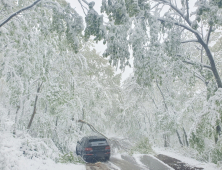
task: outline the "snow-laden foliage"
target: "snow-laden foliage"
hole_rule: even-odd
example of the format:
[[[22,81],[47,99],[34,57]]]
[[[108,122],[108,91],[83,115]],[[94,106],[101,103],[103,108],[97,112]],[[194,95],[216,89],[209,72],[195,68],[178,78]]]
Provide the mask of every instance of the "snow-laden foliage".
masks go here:
[[[94,8],[95,2],[81,1],[88,5],[88,9],[85,19],[86,24],[85,31],[82,17],[63,0],[41,0],[30,9],[22,12],[10,19],[10,21],[0,27],[0,64],[1,102],[8,112],[1,117],[1,121],[8,119],[13,120],[13,125],[8,125],[11,133],[18,137],[19,130],[26,130],[33,137],[46,139],[61,152],[65,153],[64,158],[70,159],[66,154],[74,150],[77,139],[86,134],[92,134],[90,129],[76,122],[81,118],[91,123],[95,123],[95,127],[102,132],[110,132],[124,134],[126,138],[133,139],[148,137],[151,144],[168,147],[190,147],[196,150],[199,159],[217,162],[221,160],[221,91],[222,85],[221,76],[221,21],[222,3],[218,0],[196,0],[195,4],[188,0],[102,0],[101,11],[108,18],[107,22]],[[103,55],[108,58],[110,64],[124,70],[126,66],[130,64],[130,54],[133,58],[134,75],[124,82],[121,92],[120,86],[120,75],[116,75],[105,59],[101,58],[94,50],[90,50],[92,36],[96,42],[101,40],[108,45]],[[0,0],[2,22],[17,11],[33,3],[31,0],[26,1]],[[34,150],[44,150],[44,144],[37,145],[34,140],[31,145],[22,142],[22,147],[29,158],[35,155],[40,156]],[[48,150],[45,155],[50,156],[50,147]],[[145,139],[141,145],[147,144]],[[138,143],[137,150],[142,146]],[[2,157],[1,161],[7,159]]]
[[[99,56],[95,50],[90,50],[92,42],[83,43],[82,31],[83,27],[83,22],[80,16],[64,1],[41,1],[32,9],[25,11],[0,28],[1,33],[0,56],[1,72],[0,70],[1,86],[1,101],[8,112],[1,117],[2,123],[7,119],[11,120],[13,124],[7,129],[18,138],[20,130],[27,131],[33,137],[21,143],[21,152],[28,158],[44,156],[55,160],[58,159],[51,155],[50,149],[55,150],[63,154],[73,152],[77,141],[84,135],[93,133],[84,126],[77,122],[80,118],[92,123],[99,122],[95,126],[100,132],[105,132],[104,126],[110,127],[114,124],[108,120],[119,107],[119,93],[120,75],[114,75],[113,69],[109,66],[107,61]],[[1,5],[6,16],[25,6],[29,5],[34,1],[17,1],[9,1],[6,6],[5,1],[1,1]]]
[[[193,127],[192,132],[190,138],[190,142],[192,147],[198,150],[200,154],[205,160],[212,161],[216,163],[221,160],[222,156],[221,143],[221,123],[222,115],[221,108],[222,94],[221,89],[218,89],[214,96],[213,95],[205,105],[202,112],[198,114],[198,118],[196,124],[197,125]]]

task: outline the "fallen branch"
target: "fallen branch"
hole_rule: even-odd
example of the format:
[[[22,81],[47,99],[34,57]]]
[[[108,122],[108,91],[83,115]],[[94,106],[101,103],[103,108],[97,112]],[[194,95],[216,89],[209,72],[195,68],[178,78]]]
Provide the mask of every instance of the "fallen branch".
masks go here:
[[[109,141],[109,143],[116,147],[117,147],[119,148],[117,149],[122,148],[126,151],[129,151],[129,148],[127,148],[122,145],[121,145],[119,141],[115,139],[111,139],[107,137],[103,134],[101,133],[97,130],[96,130],[94,126],[87,122],[83,120],[78,120],[79,123],[82,123],[88,125],[91,129],[93,131],[101,135]]]
[[[107,137],[95,129],[95,127],[87,122],[82,120],[78,120],[78,122],[83,123],[88,125],[92,130],[93,131],[101,135],[107,139],[109,138]]]

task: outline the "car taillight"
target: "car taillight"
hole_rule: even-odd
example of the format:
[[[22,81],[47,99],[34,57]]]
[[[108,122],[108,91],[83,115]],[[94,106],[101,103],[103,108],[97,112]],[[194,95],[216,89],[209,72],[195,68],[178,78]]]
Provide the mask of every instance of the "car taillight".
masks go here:
[[[92,151],[94,149],[90,148],[85,148],[85,151]]]
[[[105,149],[106,150],[110,150],[110,146],[106,146]]]

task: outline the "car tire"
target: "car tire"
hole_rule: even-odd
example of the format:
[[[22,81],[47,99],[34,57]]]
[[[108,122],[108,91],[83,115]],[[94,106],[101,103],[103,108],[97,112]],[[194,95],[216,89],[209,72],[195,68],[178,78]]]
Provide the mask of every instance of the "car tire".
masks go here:
[[[110,157],[105,157],[105,161],[109,161]]]

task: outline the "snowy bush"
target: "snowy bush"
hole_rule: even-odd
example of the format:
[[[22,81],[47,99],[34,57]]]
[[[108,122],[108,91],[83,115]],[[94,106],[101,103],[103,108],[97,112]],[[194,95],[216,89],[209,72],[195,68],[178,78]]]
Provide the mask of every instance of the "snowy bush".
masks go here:
[[[152,145],[150,143],[149,139],[146,137],[143,138],[137,143],[136,144],[132,149],[131,151],[132,155],[134,153],[149,154],[154,153],[153,148],[152,150]]]
[[[194,129],[191,133],[190,139],[190,143],[191,147],[195,149],[199,152],[198,156],[198,160],[199,159],[216,163],[222,159],[222,146],[221,131],[220,131],[222,124],[222,108],[221,110],[222,102],[222,89],[218,89],[212,97],[210,97],[204,108],[202,113],[201,113]]]
[[[222,139],[220,139],[217,143],[217,144],[213,150],[212,151],[212,162],[217,163],[215,164],[220,164],[222,159]]]
[[[78,157],[71,152],[67,153],[62,155],[60,155],[59,160],[59,162],[64,163],[75,163],[73,164],[80,163],[84,163],[80,157]]]
[[[49,158],[53,160],[57,160],[59,153],[58,149],[55,145],[51,139],[47,139],[33,138],[29,137],[31,136],[26,135],[24,139],[23,139],[21,143],[20,150],[23,154],[26,157],[30,159],[37,158],[39,158],[44,159]]]

